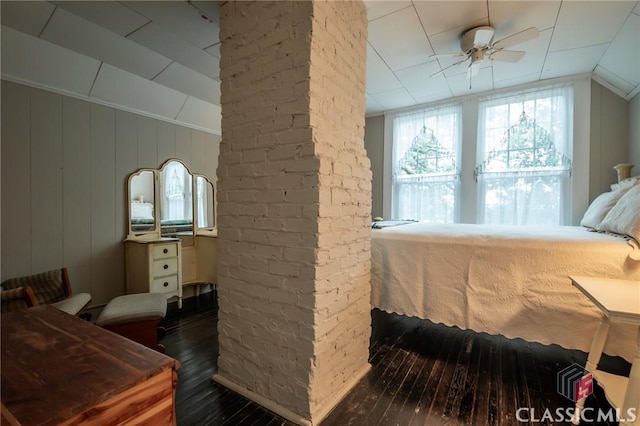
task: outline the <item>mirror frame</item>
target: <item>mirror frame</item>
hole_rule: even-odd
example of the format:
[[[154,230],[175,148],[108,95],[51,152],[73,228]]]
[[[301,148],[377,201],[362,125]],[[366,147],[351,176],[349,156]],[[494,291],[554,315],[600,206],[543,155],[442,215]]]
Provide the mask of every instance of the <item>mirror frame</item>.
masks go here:
[[[159,234],[159,225],[156,202],[155,202],[157,190],[156,170],[149,168],[142,168],[129,175],[127,182],[127,188],[126,192],[127,196],[128,234],[128,238],[138,238],[153,237]],[[134,227],[132,221],[132,211],[133,195],[131,190],[132,186],[132,182],[136,177],[140,177],[144,172],[150,172],[152,175],[152,186],[151,191],[153,199],[151,201],[153,208],[153,229],[147,230],[138,230],[134,231]]]
[[[192,218],[191,231],[191,235],[217,235],[217,207],[216,186],[206,175],[192,173],[188,166],[182,160],[175,158],[169,158],[161,164],[158,169],[148,168],[141,168],[130,174],[127,180],[126,199],[128,204],[127,208],[128,232],[127,239],[147,240],[158,239],[165,237],[162,233],[161,221],[160,190],[160,180],[162,175],[162,171],[172,162],[176,162],[180,163],[191,177]],[[134,231],[131,215],[132,195],[131,184],[133,179],[144,172],[151,172],[153,184],[153,201],[154,229],[143,231]],[[203,178],[206,185],[211,185],[213,200],[207,202],[208,206],[213,209],[213,226],[201,227],[198,226],[199,220],[198,213],[197,186],[198,178]]]
[[[193,174],[193,185],[194,190],[193,205],[194,227],[194,235],[209,235],[217,232],[217,222],[216,214],[217,208],[216,189],[214,184],[208,178],[208,177],[202,174]],[[197,190],[198,178],[202,178],[205,184],[205,188],[210,184],[212,191],[212,201],[207,200],[207,206],[210,206],[212,210],[212,218],[213,222],[212,226],[207,226],[201,227],[198,213]]]

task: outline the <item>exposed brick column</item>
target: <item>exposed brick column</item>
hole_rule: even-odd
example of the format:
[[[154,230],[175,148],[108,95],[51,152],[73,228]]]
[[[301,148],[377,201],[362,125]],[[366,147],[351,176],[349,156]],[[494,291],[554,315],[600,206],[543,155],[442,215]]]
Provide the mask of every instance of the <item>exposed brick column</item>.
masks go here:
[[[220,352],[215,380],[300,423],[320,421],[368,369],[368,349],[370,333],[370,237],[371,179],[370,164],[364,149],[366,34],[366,12],[362,2],[225,2],[221,7],[222,138],[218,171],[218,268]]]

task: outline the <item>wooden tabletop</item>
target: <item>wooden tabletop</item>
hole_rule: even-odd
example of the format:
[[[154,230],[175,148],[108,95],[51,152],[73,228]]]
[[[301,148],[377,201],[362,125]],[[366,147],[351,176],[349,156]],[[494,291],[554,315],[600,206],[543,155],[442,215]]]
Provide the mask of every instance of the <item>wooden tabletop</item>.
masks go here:
[[[1,340],[1,398],[3,415],[8,412],[24,425],[44,425],[57,424],[102,402],[168,369],[178,369],[180,365],[178,361],[92,324],[77,317],[66,314],[48,305],[41,305],[30,309],[2,314],[0,318]]]

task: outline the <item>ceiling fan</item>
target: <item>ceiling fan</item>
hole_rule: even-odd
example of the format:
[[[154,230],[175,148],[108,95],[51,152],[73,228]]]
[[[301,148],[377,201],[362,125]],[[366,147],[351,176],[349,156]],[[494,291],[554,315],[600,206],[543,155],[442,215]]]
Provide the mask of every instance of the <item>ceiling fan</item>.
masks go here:
[[[462,52],[431,55],[431,57],[456,57],[465,56],[463,59],[452,64],[431,75],[432,77],[441,73],[450,68],[461,64],[470,60],[467,70],[466,78],[470,79],[478,74],[482,62],[487,58],[491,60],[514,63],[519,61],[524,55],[525,51],[509,50],[504,50],[510,47],[536,38],[539,34],[538,28],[532,27],[493,42],[494,28],[490,26],[478,26],[470,29],[464,32],[461,36],[460,45]]]

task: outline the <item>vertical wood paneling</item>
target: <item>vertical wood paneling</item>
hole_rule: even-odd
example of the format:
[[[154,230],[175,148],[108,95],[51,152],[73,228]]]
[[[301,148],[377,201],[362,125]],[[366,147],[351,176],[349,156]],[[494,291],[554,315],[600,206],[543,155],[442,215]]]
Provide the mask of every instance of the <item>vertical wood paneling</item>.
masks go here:
[[[64,231],[63,250],[63,265],[68,268],[73,292],[91,292],[91,263],[87,253],[91,253],[91,220],[92,216],[91,201],[91,146],[89,142],[91,138],[91,109],[89,103],[71,98],[65,97],[63,101],[62,127],[63,179],[62,197],[63,203],[63,227]]]
[[[192,130],[192,163],[191,171],[194,173],[205,174],[206,168],[206,138],[205,133],[197,130]]]
[[[138,117],[138,168],[156,168],[159,166],[158,153],[157,128],[157,121],[146,117]]]
[[[119,282],[114,279],[114,268],[124,268],[122,243],[117,237],[115,212],[115,110],[110,108],[97,105],[91,105],[91,178],[92,190],[91,197],[92,217],[91,232],[92,252],[92,287],[91,292],[94,303],[104,303],[124,292],[124,282]]]
[[[32,88],[31,93],[31,199],[32,213],[31,217],[32,235],[32,272],[36,273],[58,268],[63,262],[63,243],[62,173],[62,96]]]
[[[184,162],[190,170],[192,167],[192,133],[191,129],[180,127],[176,128],[176,137],[175,141],[176,145],[176,157]]]
[[[1,251],[2,255],[1,270],[2,280],[9,278],[31,274],[31,216],[30,135],[30,88],[2,80],[1,135],[2,140],[1,151],[1,157],[2,181],[1,185],[2,207],[1,215],[2,219],[2,244]]]
[[[157,168],[167,157],[182,159],[190,168],[193,156],[206,166],[217,161],[218,148],[209,145],[219,143],[219,136],[201,134],[206,143],[198,142],[198,154],[192,152],[191,129],[21,85],[2,81],[2,153],[2,230],[1,275],[4,279],[68,266],[74,292],[86,291],[92,294],[92,304],[100,304],[124,293],[124,246],[122,242],[126,236],[127,220],[126,181],[129,175],[142,166]]]
[[[122,242],[128,233],[128,203],[127,199],[128,195],[127,182],[129,175],[138,169],[138,123],[136,115],[128,112],[120,111],[116,111],[116,199],[116,231],[120,236]]]
[[[172,124],[164,122],[158,122],[157,134],[158,152],[158,162],[162,163],[169,159],[175,157],[175,140],[176,126]]]

